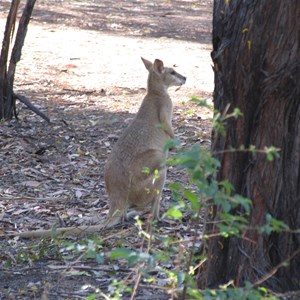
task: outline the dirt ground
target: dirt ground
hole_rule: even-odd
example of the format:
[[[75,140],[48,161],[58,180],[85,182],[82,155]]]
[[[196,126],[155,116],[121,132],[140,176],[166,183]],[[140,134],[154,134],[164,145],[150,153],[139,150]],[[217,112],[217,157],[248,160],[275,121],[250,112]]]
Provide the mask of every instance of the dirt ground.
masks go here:
[[[99,215],[104,218],[108,209],[108,201],[103,182],[103,169],[107,156],[118,137],[133,117],[145,93],[147,73],[141,61],[141,56],[151,60],[161,58],[166,65],[175,67],[177,71],[187,77],[187,83],[180,90],[170,89],[170,94],[175,104],[173,123],[176,135],[184,148],[197,143],[206,148],[210,147],[211,110],[198,106],[190,100],[192,96],[211,101],[213,86],[213,75],[210,58],[211,38],[212,0],[188,1],[148,1],[144,0],[100,1],[49,1],[37,1],[29,28],[22,55],[16,74],[15,91],[31,99],[32,103],[51,118],[50,125],[21,104],[18,104],[19,120],[0,123],[0,233],[2,237],[0,247],[0,299],[84,299],[98,288],[104,293],[108,293],[108,286],[114,278],[125,277],[129,274],[119,269],[119,276],[114,265],[108,263],[100,266],[94,262],[88,265],[78,258],[74,261],[58,259],[52,252],[55,247],[48,240],[28,241],[6,238],[6,233],[51,228],[55,223],[59,226],[74,226],[89,222],[90,218]],[[110,238],[103,244],[109,250],[124,240],[135,240],[137,233],[132,225],[116,233],[108,232]],[[172,197],[167,184],[177,180],[185,184],[189,181],[187,175],[181,170],[174,167],[169,170],[162,211],[166,210]],[[171,297],[165,288],[150,287],[145,284],[140,287],[136,299],[167,299]],[[0,33],[2,37],[10,1],[3,0],[0,4]],[[35,253],[34,246],[47,253],[37,258],[24,257],[25,253]],[[168,224],[164,230],[171,235],[182,229],[176,224]],[[105,299],[101,296],[98,292],[97,299]]]

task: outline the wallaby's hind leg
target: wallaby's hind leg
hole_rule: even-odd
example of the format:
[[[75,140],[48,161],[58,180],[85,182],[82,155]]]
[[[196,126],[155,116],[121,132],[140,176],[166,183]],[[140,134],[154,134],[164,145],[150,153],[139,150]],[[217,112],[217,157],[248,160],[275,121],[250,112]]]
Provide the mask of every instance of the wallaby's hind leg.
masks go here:
[[[132,178],[131,187],[128,199],[130,206],[135,207],[141,210],[150,204],[152,205],[152,212],[155,219],[159,219],[159,213],[161,196],[166,176],[166,169],[164,165],[163,166],[166,154],[162,151],[155,150],[151,149],[137,157],[135,161],[135,166],[131,173],[135,175]],[[146,172],[142,171],[146,168],[148,171]]]
[[[108,217],[105,223],[105,227],[111,227],[125,220],[126,215],[128,207],[129,207],[128,198],[131,182],[131,176],[126,171],[121,164],[114,162],[108,162],[105,170],[105,179],[106,187],[110,200],[109,205],[110,205]]]

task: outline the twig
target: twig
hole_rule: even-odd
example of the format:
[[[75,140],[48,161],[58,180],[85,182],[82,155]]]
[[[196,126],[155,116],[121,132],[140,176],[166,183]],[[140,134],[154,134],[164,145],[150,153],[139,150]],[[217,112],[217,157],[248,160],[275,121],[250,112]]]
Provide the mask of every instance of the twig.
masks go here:
[[[92,94],[96,92],[96,90],[82,90],[74,89],[64,88],[63,91],[74,92],[75,92],[83,94]],[[63,94],[65,94],[64,92]]]
[[[51,269],[53,271],[62,271],[64,272],[69,269],[77,270],[90,271],[94,271],[111,272],[112,270],[112,266],[110,265],[101,265],[100,267],[96,267],[83,265],[47,265],[47,268]],[[129,269],[125,268],[118,268],[118,272],[127,273],[130,271]],[[34,268],[23,268],[25,269],[20,269],[24,272],[25,272]],[[1,267],[0,270],[2,270]]]
[[[196,224],[194,229],[194,233],[193,237],[192,246],[190,250],[190,255],[188,261],[187,268],[187,272],[190,272],[190,266],[191,268],[193,258],[197,240],[199,240],[199,236],[200,236],[199,232],[200,222],[200,215],[202,208],[200,205],[199,207],[196,218],[195,219]],[[186,299],[187,287],[187,285],[185,281],[182,293],[182,299]]]
[[[42,112],[30,102],[30,101],[27,97],[17,94],[14,93],[14,98],[18,99],[19,100],[24,104],[31,110],[41,117],[49,123],[50,123],[50,119]]]
[[[130,300],[134,300],[135,296],[137,292],[137,290],[141,280],[142,274],[141,272],[138,272],[138,274],[134,287],[133,292],[131,296]]]
[[[300,246],[299,249],[293,252],[291,256],[290,256],[285,260],[280,263],[276,266],[269,272],[263,276],[261,278],[251,285],[251,288],[253,288],[261,284],[267,280],[275,274],[279,269],[285,265],[295,257],[300,254]]]
[[[151,246],[153,235],[153,227],[152,223],[153,221],[153,217],[152,215],[151,222],[148,222],[147,225],[146,232],[149,234],[147,246],[147,253],[149,253]],[[130,300],[134,300],[135,297],[139,286],[141,281],[142,275],[142,273],[139,269],[138,272],[137,279],[136,279],[134,287]],[[143,251],[144,246],[146,237],[147,236],[143,235],[142,243],[141,244],[140,251]],[[142,267],[144,266],[140,266],[140,270]]]

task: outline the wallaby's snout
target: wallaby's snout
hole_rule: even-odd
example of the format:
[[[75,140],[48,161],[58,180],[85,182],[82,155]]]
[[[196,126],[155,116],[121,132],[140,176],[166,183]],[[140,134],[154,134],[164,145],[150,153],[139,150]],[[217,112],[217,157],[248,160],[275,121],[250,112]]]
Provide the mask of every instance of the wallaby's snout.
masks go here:
[[[175,76],[176,80],[178,84],[176,85],[182,85],[186,83],[186,79],[187,79],[186,77],[180,74],[174,70],[172,70],[171,73],[172,76]]]

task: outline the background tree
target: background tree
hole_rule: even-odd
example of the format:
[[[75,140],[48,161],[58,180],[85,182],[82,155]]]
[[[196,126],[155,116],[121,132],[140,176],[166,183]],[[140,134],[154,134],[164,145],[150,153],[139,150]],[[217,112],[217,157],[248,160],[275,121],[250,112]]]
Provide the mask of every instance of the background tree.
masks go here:
[[[298,0],[282,1],[257,0],[251,1],[227,1],[214,1],[213,24],[213,48],[212,57],[214,62],[215,78],[214,103],[216,109],[223,113],[230,104],[229,111],[238,107],[244,115],[240,118],[228,121],[226,125],[226,136],[214,134],[213,139],[212,151],[216,153],[221,165],[218,175],[219,180],[227,179],[233,184],[236,192],[252,200],[253,204],[249,219],[250,227],[254,228],[265,224],[267,214],[286,223],[291,230],[284,232],[273,232],[269,234],[260,234],[255,230],[248,229],[241,238],[232,236],[228,238],[216,237],[208,241],[208,257],[201,283],[205,287],[214,287],[233,280],[236,285],[242,285],[247,281],[256,284],[263,283],[274,290],[284,291],[300,289],[300,234],[292,231],[300,228],[300,68],[300,6]],[[279,158],[270,163],[263,154],[254,155],[249,152],[238,151],[234,152],[226,151],[232,147],[238,149],[242,144],[248,149],[253,144],[258,150],[271,146],[281,149]],[[215,207],[210,220],[218,221],[221,207]],[[217,221],[214,225],[208,225],[206,229],[207,233],[217,232]],[[243,214],[242,209],[236,209],[234,213]]]
[[[17,117],[15,102],[17,98],[32,110],[46,120],[49,121],[48,117],[46,116],[34,106],[30,102],[26,97],[16,94],[13,90],[16,66],[20,59],[22,49],[25,39],[29,22],[36,0],[27,0],[26,5],[24,6],[22,15],[20,19],[18,28],[15,39],[15,42],[11,52],[10,60],[8,62],[8,58],[10,53],[10,45],[14,35],[18,11],[21,0],[12,0],[10,10],[8,15],[5,29],[0,58],[0,120],[5,119],[10,119],[14,116]]]

